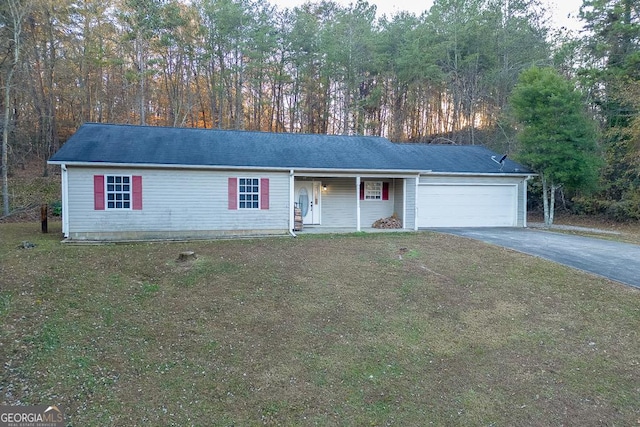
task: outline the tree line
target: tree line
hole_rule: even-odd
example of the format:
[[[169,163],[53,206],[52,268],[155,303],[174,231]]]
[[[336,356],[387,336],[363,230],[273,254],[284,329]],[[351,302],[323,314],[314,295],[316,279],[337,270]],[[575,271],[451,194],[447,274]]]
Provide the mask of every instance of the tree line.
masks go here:
[[[31,157],[48,158],[83,121],[289,132],[381,135],[395,141],[484,144],[503,151],[517,152],[516,125],[510,118],[509,98],[521,72],[533,66],[552,66],[568,78],[585,94],[584,106],[601,123],[603,156],[607,159],[600,193],[606,199],[620,201],[637,185],[638,96],[638,7],[633,0],[584,0],[583,17],[588,34],[573,37],[548,27],[548,14],[537,0],[438,0],[420,16],[404,12],[389,16],[378,16],[375,6],[363,0],[345,6],[325,0],[283,10],[269,3],[250,0],[9,0],[0,6],[0,79],[5,95],[2,99],[7,146],[4,172]],[[591,195],[583,209],[603,209]]]

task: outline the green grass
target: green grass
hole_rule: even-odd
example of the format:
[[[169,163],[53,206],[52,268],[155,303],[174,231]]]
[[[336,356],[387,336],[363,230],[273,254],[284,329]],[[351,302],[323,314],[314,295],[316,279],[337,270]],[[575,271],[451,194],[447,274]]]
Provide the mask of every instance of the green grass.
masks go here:
[[[0,345],[2,404],[57,404],[63,408],[71,425],[78,426],[378,425],[637,425],[640,415],[640,291],[532,257],[461,238],[429,233],[371,234],[199,242],[76,246],[59,244],[59,224],[52,223],[50,235],[39,234],[39,224],[0,224]],[[179,253],[193,249],[198,260],[177,263]],[[22,240],[35,242],[34,249],[17,249]]]
[[[0,291],[0,319],[1,319],[10,311],[12,298],[13,298],[12,294],[8,292],[4,292]]]

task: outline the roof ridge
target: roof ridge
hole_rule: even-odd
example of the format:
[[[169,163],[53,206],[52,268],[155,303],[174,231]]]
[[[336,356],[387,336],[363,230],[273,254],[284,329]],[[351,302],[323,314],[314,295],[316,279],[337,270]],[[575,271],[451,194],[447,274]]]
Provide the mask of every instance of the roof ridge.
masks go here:
[[[247,133],[263,135],[312,136],[334,138],[332,137],[349,138],[365,138],[378,139],[390,142],[388,139],[381,136],[373,135],[364,135],[358,134],[352,135],[320,133],[296,132],[280,132],[240,129],[207,128],[183,126],[185,127],[160,125],[148,125],[150,124],[139,125],[128,123],[111,123],[89,122],[84,122],[80,127],[87,125],[91,125],[115,127],[121,127],[142,128],[158,130],[160,129],[169,130],[207,131],[222,132]]]

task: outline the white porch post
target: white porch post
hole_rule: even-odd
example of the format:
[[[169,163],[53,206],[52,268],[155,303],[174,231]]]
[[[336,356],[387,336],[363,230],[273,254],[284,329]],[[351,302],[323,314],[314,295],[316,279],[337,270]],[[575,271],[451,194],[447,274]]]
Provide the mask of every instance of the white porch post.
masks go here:
[[[360,193],[361,177],[357,175],[356,180],[356,231],[361,231],[361,220],[360,216],[361,214],[360,199]]]
[[[402,195],[403,193],[403,208],[402,217],[403,229],[407,228],[406,224],[407,216],[407,179],[403,177],[402,181],[403,185]]]

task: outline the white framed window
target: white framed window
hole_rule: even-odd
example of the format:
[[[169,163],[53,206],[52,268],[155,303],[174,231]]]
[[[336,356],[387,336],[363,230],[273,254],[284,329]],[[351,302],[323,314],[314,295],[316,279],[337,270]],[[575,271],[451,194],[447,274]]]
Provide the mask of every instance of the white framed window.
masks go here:
[[[132,193],[131,176],[111,175],[106,175],[106,209],[132,209]]]
[[[260,209],[260,179],[256,178],[238,178],[238,209]]]
[[[380,181],[365,181],[364,192],[364,200],[383,200],[383,183]]]

